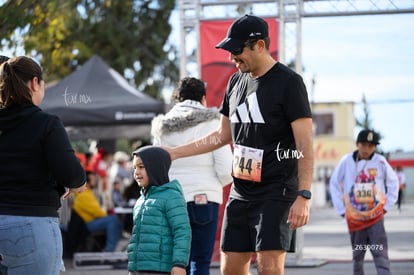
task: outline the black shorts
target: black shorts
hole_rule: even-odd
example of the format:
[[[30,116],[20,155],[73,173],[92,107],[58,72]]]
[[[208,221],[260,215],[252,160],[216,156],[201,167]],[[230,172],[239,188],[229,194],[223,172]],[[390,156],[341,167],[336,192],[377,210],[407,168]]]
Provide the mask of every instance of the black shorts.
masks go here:
[[[288,252],[295,252],[295,231],[290,230],[287,221],[289,212],[292,202],[270,200],[249,202],[229,198],[225,211],[221,234],[221,250],[225,252],[252,252],[270,250],[284,250]]]

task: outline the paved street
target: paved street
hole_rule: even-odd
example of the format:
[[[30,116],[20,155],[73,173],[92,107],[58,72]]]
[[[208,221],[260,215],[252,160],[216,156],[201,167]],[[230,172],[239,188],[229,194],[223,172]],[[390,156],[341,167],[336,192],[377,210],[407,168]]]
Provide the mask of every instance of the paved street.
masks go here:
[[[304,246],[302,252],[302,257],[298,257],[297,254],[289,254],[285,271],[285,275],[319,275],[324,274],[331,275],[347,275],[352,274],[351,249],[347,228],[344,219],[337,216],[332,208],[326,207],[312,209],[310,223],[303,228]],[[386,215],[385,222],[386,229],[388,233],[389,249],[389,255],[392,262],[391,267],[393,275],[405,275],[414,274],[414,199],[403,205],[401,213],[395,207]],[[67,271],[61,275],[127,275],[126,269],[110,270],[106,269],[73,269],[71,261],[66,261]],[[372,261],[372,256],[367,252],[365,271],[366,275],[376,274],[374,265]],[[214,263],[211,269],[211,275],[220,275],[218,263]],[[256,271],[252,265],[251,275],[257,275]]]

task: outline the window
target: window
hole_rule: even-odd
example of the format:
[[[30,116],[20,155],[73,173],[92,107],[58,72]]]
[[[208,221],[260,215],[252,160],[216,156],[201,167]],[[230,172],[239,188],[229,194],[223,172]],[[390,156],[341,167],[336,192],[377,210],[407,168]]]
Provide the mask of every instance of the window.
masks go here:
[[[313,116],[314,132],[315,136],[324,135],[333,135],[334,133],[334,117],[333,113],[322,113],[318,114],[313,114]]]

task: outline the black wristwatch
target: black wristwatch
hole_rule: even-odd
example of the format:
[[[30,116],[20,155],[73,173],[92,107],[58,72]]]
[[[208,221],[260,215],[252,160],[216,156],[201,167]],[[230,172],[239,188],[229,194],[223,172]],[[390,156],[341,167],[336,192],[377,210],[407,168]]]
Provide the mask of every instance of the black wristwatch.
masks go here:
[[[312,195],[312,193],[308,190],[299,190],[298,193],[298,197],[299,195],[306,199],[311,199]]]

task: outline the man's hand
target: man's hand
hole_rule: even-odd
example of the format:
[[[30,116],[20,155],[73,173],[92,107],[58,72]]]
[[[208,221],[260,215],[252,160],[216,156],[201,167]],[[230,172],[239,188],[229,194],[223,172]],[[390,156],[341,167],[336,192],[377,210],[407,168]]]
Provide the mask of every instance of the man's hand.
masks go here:
[[[297,198],[291,206],[287,222],[290,223],[290,230],[294,230],[308,223],[309,219],[310,209],[310,200],[308,199],[303,198],[302,196],[298,196]]]
[[[174,148],[166,146],[162,145],[164,146],[160,146],[160,147],[168,152],[172,161],[177,159],[177,158],[174,153]]]

